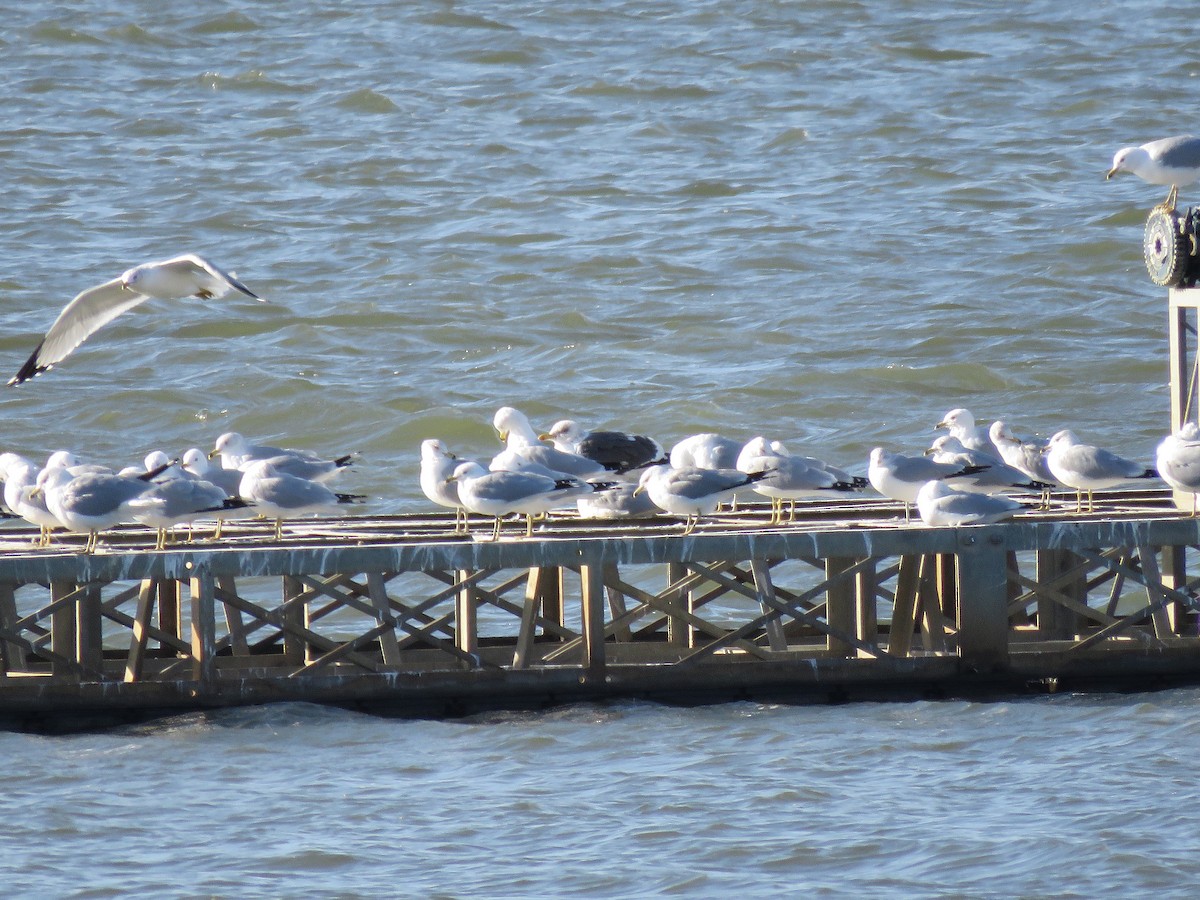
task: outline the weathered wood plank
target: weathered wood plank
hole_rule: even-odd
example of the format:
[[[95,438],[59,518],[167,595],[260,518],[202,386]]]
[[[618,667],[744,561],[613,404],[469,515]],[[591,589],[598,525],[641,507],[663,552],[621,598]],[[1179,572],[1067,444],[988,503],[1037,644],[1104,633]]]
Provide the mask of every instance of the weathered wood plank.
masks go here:
[[[149,637],[150,618],[153,614],[157,592],[156,586],[153,580],[147,579],[141,583],[137,607],[132,626],[132,637],[125,670],[124,681],[129,683],[141,681]]]
[[[603,672],[605,665],[604,614],[605,599],[602,572],[598,566],[585,566],[580,567],[581,583],[581,633],[583,651],[582,664],[583,669],[593,675]]]
[[[206,573],[198,573],[190,579],[190,614],[192,669],[192,679],[207,687],[214,679],[216,673],[215,654],[215,617],[214,584],[212,576]]]

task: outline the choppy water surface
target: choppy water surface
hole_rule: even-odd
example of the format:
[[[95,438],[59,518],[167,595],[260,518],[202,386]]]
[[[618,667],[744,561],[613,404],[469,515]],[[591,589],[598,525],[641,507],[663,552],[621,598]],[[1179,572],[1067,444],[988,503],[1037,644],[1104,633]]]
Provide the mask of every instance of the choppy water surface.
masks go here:
[[[1129,697],[1069,697],[991,704],[953,702],[796,708],[740,704],[685,710],[636,705],[577,707],[542,715],[499,715],[459,722],[397,722],[306,706],[280,706],[174,719],[147,728],[65,738],[0,735],[0,750],[9,764],[0,873],[23,896],[439,896],[874,895],[1037,896],[1188,895],[1196,872],[1189,810],[1200,798],[1189,755],[1200,739],[1195,690]]]
[[[14,373],[66,299],[135,263],[196,249],[212,256],[273,302],[152,304],[112,325],[51,374],[5,394],[5,448],[35,454],[70,445],[95,460],[127,462],[156,447],[206,446],[226,429],[328,452],[363,451],[365,464],[353,483],[381,511],[424,508],[415,480],[418,442],[436,435],[467,454],[491,450],[491,411],[515,404],[544,426],[561,417],[647,431],[667,444],[696,431],[770,435],[861,472],[871,446],[918,449],[943,411],[961,404],[1031,435],[1073,426],[1082,436],[1146,461],[1167,426],[1164,293],[1147,282],[1139,251],[1143,217],[1165,190],[1103,176],[1116,147],[1190,129],[1199,67],[1194,14],[1184,5],[1036,0],[1022,5],[671,0],[630,3],[206,3],[108,2],[2,3],[5,223],[0,235],[3,376]],[[1194,692],[1145,697],[797,710],[740,706],[684,711],[634,706],[454,723],[396,723],[292,706],[71,739],[0,736],[9,774],[3,860],[8,882],[38,893],[531,895],[829,891],[1007,894],[1171,892],[1196,872],[1182,810],[1196,794],[1179,749],[1194,744]]]

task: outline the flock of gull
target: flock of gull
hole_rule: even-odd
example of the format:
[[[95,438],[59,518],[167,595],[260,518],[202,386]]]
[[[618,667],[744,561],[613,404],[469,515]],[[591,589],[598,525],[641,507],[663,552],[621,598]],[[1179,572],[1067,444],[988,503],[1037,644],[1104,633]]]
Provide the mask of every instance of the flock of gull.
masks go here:
[[[1179,490],[1200,494],[1200,429],[1190,423],[1159,443],[1156,470],[1082,441],[1070,430],[1059,431],[1044,443],[1019,440],[1003,420],[982,428],[967,409],[950,410],[934,428],[946,431],[919,455],[905,455],[879,446],[870,452],[866,478],[855,476],[818,458],[793,454],[781,443],[759,435],[744,443],[714,433],[697,434],[677,442],[667,454],[653,438],[621,431],[588,431],[573,420],[562,420],[540,435],[521,411],[504,406],[494,415],[493,426],[506,446],[488,462],[459,458],[437,439],[424,440],[421,450],[421,487],[429,500],[457,511],[456,531],[464,531],[468,512],[494,518],[492,539],[498,539],[504,516],[525,515],[528,536],[535,518],[572,504],[584,518],[639,518],[668,513],[685,518],[684,534],[692,533],[699,519],[744,495],[756,494],[772,500],[770,526],[795,522],[795,500],[830,499],[858,494],[869,486],[885,497],[904,504],[906,521],[913,504],[926,525],[953,526],[999,522],[1031,508],[1050,509],[1050,491],[1063,487],[1077,491],[1076,510],[1082,512],[1084,493],[1091,511],[1094,492],[1158,476]],[[786,522],[782,506],[790,504]]]
[[[1092,492],[1156,476],[1193,497],[1193,517],[1200,488],[1200,428],[1190,422],[1158,444],[1155,469],[1079,440],[1071,430],[1061,430],[1044,443],[1020,441],[1002,420],[982,428],[967,409],[951,410],[935,428],[948,431],[919,455],[906,455],[878,447],[870,452],[866,479],[815,458],[793,454],[783,444],[760,436],[743,443],[715,434],[697,434],[677,442],[668,453],[650,437],[617,431],[589,431],[568,418],[540,435],[521,411],[502,406],[492,423],[506,446],[491,460],[460,459],[436,439],[421,445],[421,488],[432,502],[456,510],[455,533],[467,533],[470,513],[493,518],[492,539],[497,540],[505,516],[524,515],[529,536],[535,519],[569,506],[588,518],[639,518],[667,513],[684,517],[684,534],[725,504],[751,492],[771,499],[770,525],[784,524],[784,502],[791,504],[786,522],[795,521],[795,500],[849,496],[870,487],[904,506],[907,521],[913,504],[925,524],[954,526],[1001,521],[1035,505],[1048,510],[1054,487],[1076,490],[1076,509],[1082,511],[1084,492],[1092,509]],[[55,452],[42,467],[15,453],[0,454],[4,501],[10,513],[40,527],[39,543],[48,544],[55,528],[88,535],[85,552],[94,552],[101,531],[132,521],[156,529],[159,550],[178,527],[206,517],[216,518],[216,539],[226,518],[253,515],[275,518],[275,540],[280,540],[284,518],[331,511],[365,497],[333,491],[326,483],[351,463],[353,455],[327,460],[309,452],[253,444],[232,431],[219,437],[209,454],[194,447],[175,459],[155,450],[140,465],[118,470],[83,463],[68,451]],[[218,299],[233,292],[266,303],[235,276],[200,255],[188,254],[137,266],[80,293],[64,308],[9,385],[19,385],[59,364],[80,344],[119,315],[151,299]],[[1178,186],[1200,180],[1200,139],[1187,134],[1117,151],[1108,178],[1127,170],[1150,184],[1172,185],[1163,207],[1174,209]]]
[[[521,411],[507,405],[496,412],[492,423],[504,446],[492,459],[459,458],[441,440],[427,439],[421,443],[420,486],[430,501],[456,511],[454,534],[469,534],[470,513],[492,519],[491,539],[498,540],[505,517],[525,516],[527,537],[535,520],[560,509],[588,519],[640,519],[668,514],[684,518],[683,534],[692,534],[699,520],[751,494],[771,499],[770,526],[794,523],[797,500],[831,500],[856,496],[869,488],[904,505],[906,521],[914,505],[922,522],[937,527],[1000,522],[1026,510],[1051,508],[1050,490],[1066,487],[1077,492],[1076,509],[1082,512],[1085,492],[1091,510],[1092,492],[1157,477],[1195,497],[1200,493],[1200,428],[1191,422],[1159,443],[1155,469],[1081,441],[1069,430],[1060,431],[1044,443],[1021,441],[1002,420],[981,428],[967,409],[950,410],[934,428],[943,431],[923,453],[907,455],[878,446],[870,452],[865,479],[760,435],[744,442],[712,433],[691,435],[666,450],[653,438],[621,431],[589,431],[573,420],[562,420],[540,434]],[[334,490],[327,484],[355,461],[355,454],[326,459],[307,451],[254,444],[236,432],[222,434],[208,453],[194,447],[174,459],[156,449],[140,465],[117,470],[81,462],[73,453],[58,450],[40,466],[14,453],[0,454],[4,503],[13,515],[40,527],[39,544],[48,545],[55,529],[88,535],[84,552],[95,552],[99,533],[121,524],[139,523],[157,531],[156,549],[163,549],[178,527],[187,526],[190,541],[196,521],[215,518],[214,540],[226,519],[260,516],[275,519],[274,539],[281,540],[283,519],[333,512],[367,498]]]

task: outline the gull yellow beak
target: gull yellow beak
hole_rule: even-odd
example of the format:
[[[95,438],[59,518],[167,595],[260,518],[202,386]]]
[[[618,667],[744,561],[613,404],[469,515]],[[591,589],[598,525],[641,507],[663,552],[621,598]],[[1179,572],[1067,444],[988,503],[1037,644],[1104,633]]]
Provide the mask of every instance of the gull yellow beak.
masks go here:
[[[940,429],[949,427],[945,421],[941,421],[934,426],[932,430],[936,431]]]
[[[1118,168],[1113,168],[1107,172],[1106,177],[1106,181],[1109,180],[1116,174],[1120,171]]]
[[[499,441],[503,444],[507,442],[508,435],[508,431],[497,431]]]
[[[923,453],[924,456],[930,456],[938,452],[933,448],[928,448]]]
[[[645,488],[643,485],[639,484],[633,492],[633,497],[645,492]]]
[[[210,460],[214,458],[220,454],[220,450],[214,449],[207,454],[207,458]]]

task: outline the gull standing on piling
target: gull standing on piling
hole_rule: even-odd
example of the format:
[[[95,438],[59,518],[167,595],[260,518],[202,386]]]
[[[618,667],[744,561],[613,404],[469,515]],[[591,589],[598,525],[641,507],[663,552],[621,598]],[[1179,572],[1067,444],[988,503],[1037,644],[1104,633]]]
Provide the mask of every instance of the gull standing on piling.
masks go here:
[[[921,487],[931,480],[956,480],[982,471],[987,467],[954,465],[936,462],[924,456],[912,457],[889,451],[881,447],[875,447],[869,455],[868,479],[876,491],[890,499],[904,503],[905,521],[910,520],[910,505],[915,503]]]
[[[1160,477],[1175,490],[1191,494],[1193,499],[1191,517],[1197,517],[1197,496],[1200,492],[1200,428],[1195,423],[1187,422],[1177,431],[1163,439],[1157,447],[1156,456],[1156,464]]]
[[[931,457],[935,462],[963,467],[972,466],[979,470],[975,473],[956,478],[955,483],[961,490],[985,494],[999,493],[1014,490],[1040,491],[1052,486],[1049,482],[1031,480],[1020,470],[1005,463],[997,456],[978,450],[968,450],[953,435],[943,435],[935,440],[925,455]]]
[[[584,479],[608,475],[604,465],[575,453],[564,452],[541,442],[537,433],[523,413],[513,407],[500,407],[493,417],[493,425],[501,442],[505,444],[505,450],[493,458],[489,467],[493,471],[525,471],[531,464],[568,476]]]
[[[802,457],[795,457],[779,452],[784,447],[776,442],[769,444],[764,437],[756,437],[747,444],[739,456],[737,469],[748,474],[762,473],[763,477],[753,485],[753,491],[772,500],[772,514],[768,524],[775,525],[783,524],[783,501],[789,500],[789,523],[795,521],[795,499],[824,499],[856,493],[858,489],[845,473],[840,477],[829,470],[818,460]]]
[[[641,475],[635,494],[645,492],[662,509],[673,514],[686,516],[684,534],[692,534],[701,516],[711,515],[721,503],[734,497],[765,477],[765,472],[749,474],[732,469],[705,469],[693,467],[679,468],[669,465],[657,465],[649,468]]]
[[[1056,481],[1077,491],[1077,512],[1083,512],[1082,496],[1085,490],[1088,496],[1088,512],[1094,511],[1093,491],[1115,487],[1133,480],[1157,478],[1159,474],[1154,470],[1102,448],[1082,443],[1072,431],[1064,429],[1051,436],[1047,446],[1046,457],[1047,464]]]
[[[304,515],[336,512],[339,504],[350,504],[365,500],[364,495],[336,493],[320,483],[277,470],[274,459],[263,459],[246,464],[239,487],[239,496],[263,514],[275,519],[274,540],[282,540],[282,522],[284,518]]]
[[[310,451],[252,444],[239,433],[229,432],[219,436],[209,454],[209,460],[220,455],[223,468],[244,470],[250,463],[270,459],[277,473],[292,475],[302,479],[323,482],[329,480],[354,462],[357,454],[350,453],[328,461]]]
[[[1046,463],[1045,454],[1046,443],[1019,440],[1004,420],[996,420],[989,428],[989,436],[1005,463],[1021,472],[1032,480],[1047,485],[1042,488],[1041,509],[1050,509],[1051,493],[1057,482]]]
[[[947,429],[951,435],[959,440],[966,449],[977,450],[996,455],[997,451],[990,439],[987,427],[977,425],[973,414],[965,408],[957,408],[946,413],[932,430]]]
[[[421,442],[420,485],[425,496],[436,504],[455,510],[455,534],[469,532],[469,520],[467,512],[460,499],[456,482],[450,480],[456,468],[465,461],[449,451],[441,441],[436,439],[427,439]]]
[[[261,302],[266,302],[238,280],[234,274],[226,272],[199,255],[186,254],[159,262],[142,264],[129,269],[118,277],[80,293],[62,310],[30,357],[8,384],[14,386],[40,374],[64,359],[88,337],[123,313],[151,299],[172,300],[190,296],[206,299],[220,299],[233,290]]]
[[[190,478],[185,475],[171,477],[152,484],[144,493],[128,502],[134,521],[157,530],[156,550],[165,549],[169,531],[182,524],[189,525],[189,543],[192,538],[192,524],[205,515],[220,515],[231,509],[248,506],[244,501],[229,498],[224,489],[210,482]]]
[[[33,542],[37,546],[49,546],[51,542],[51,531],[55,528],[63,528],[62,524],[47,508],[43,492],[35,494],[39,470],[35,464],[16,454],[5,454],[4,469],[4,503],[18,516],[28,522],[39,527],[39,537]]]
[[[210,465],[207,454],[198,448],[191,448],[183,454],[179,470],[192,479],[207,481],[220,487],[226,494],[227,499],[234,500],[240,499],[239,494],[240,485],[243,474],[240,469],[228,469]],[[231,503],[216,517],[216,525],[212,536],[213,540],[219,540],[222,535],[224,522],[228,520],[250,518],[257,514],[248,504],[239,505]]]
[[[499,540],[503,516],[519,514],[526,517],[526,537],[531,536],[533,518],[610,485],[597,486],[573,477],[553,478],[538,474],[505,470],[489,471],[476,461],[460,462],[447,481],[457,484],[460,501],[467,511],[495,518],[492,541]]]
[[[152,487],[153,480],[163,470],[155,470],[135,476],[101,473],[86,473],[73,476],[68,468],[45,469],[39,476],[38,486],[30,496],[44,495],[47,507],[56,519],[69,531],[89,534],[83,552],[92,554],[96,550],[99,532],[132,520],[132,502]]]
[[[1152,141],[1141,145],[1121,148],[1115,153],[1106,181],[1120,172],[1130,172],[1150,184],[1171,186],[1168,198],[1155,209],[1174,211],[1177,199],[1178,187],[1195,182],[1200,176],[1200,138],[1190,135],[1180,135]]]

